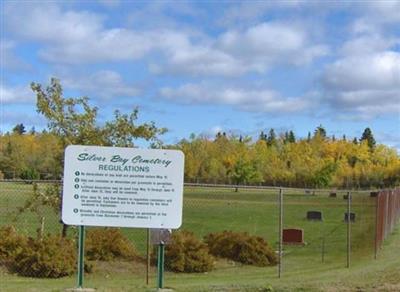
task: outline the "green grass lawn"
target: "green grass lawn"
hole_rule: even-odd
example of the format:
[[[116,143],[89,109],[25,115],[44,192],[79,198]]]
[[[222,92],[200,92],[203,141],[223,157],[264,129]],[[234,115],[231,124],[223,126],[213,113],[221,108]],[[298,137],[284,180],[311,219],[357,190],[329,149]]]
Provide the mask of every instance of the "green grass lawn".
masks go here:
[[[356,222],[351,224],[352,265],[351,269],[345,269],[346,261],[346,248],[347,224],[344,223],[344,214],[347,210],[347,202],[338,191],[338,198],[329,198],[327,193],[318,193],[311,195],[298,191],[284,191],[284,228],[300,228],[304,230],[305,246],[284,246],[283,279],[277,279],[277,267],[262,268],[238,265],[227,261],[218,261],[217,270],[204,274],[182,274],[166,273],[165,284],[179,291],[252,291],[270,286],[277,290],[290,290],[297,286],[301,291],[318,290],[318,282],[324,287],[348,287],[355,287],[360,284],[367,289],[374,281],[369,281],[372,274],[399,266],[399,260],[389,256],[387,261],[382,261],[388,250],[395,250],[393,246],[400,241],[398,232],[389,242],[377,261],[373,260],[374,250],[375,198],[370,198],[367,193],[353,193],[351,212],[356,212]],[[200,238],[208,233],[226,230],[243,231],[264,237],[276,250],[278,237],[278,190],[241,189],[236,193],[232,187],[227,189],[186,187],[184,195],[183,224],[181,228],[192,231]],[[145,283],[145,265],[138,263],[115,262],[98,264],[95,273],[86,277],[86,286],[99,288],[103,291],[143,291],[147,289]],[[18,207],[23,205],[32,190],[32,186],[27,184],[0,183],[0,224],[13,224],[18,230],[34,235],[40,223],[35,214],[27,212],[18,217],[16,221],[12,220]],[[67,278],[52,280],[24,278],[10,275],[3,271],[1,291],[55,291],[75,285],[75,278]],[[146,247],[146,230],[122,228],[124,232],[143,255]],[[45,231],[53,233],[61,230],[58,215],[48,208],[44,208],[42,213],[45,214]],[[306,221],[306,211],[321,211],[323,215],[323,222]],[[399,267],[393,277],[399,281]],[[152,270],[152,288],[155,284],[155,274]],[[322,254],[325,260],[322,264]]]

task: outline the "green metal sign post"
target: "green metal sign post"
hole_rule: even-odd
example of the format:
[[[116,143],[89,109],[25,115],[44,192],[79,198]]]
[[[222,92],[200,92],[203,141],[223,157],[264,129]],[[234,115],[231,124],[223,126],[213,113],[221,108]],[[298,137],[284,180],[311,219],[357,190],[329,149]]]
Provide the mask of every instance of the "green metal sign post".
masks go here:
[[[84,247],[85,231],[85,227],[83,226],[79,226],[79,232],[78,251],[78,278],[77,285],[78,283],[78,288],[83,288],[84,268]]]
[[[158,278],[157,285],[158,289],[162,289],[163,288],[164,272],[164,250],[165,246],[163,242],[162,241],[159,245],[158,250],[158,257],[157,264]]]

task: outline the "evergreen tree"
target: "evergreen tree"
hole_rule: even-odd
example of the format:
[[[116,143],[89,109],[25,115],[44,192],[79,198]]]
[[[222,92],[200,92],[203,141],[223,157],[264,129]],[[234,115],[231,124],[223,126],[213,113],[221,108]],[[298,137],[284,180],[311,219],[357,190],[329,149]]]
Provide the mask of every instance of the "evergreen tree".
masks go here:
[[[376,142],[373,136],[371,129],[368,126],[364,131],[361,137],[360,142],[365,141],[367,141],[368,146],[372,151],[375,148]]]
[[[259,136],[259,140],[267,141],[267,136],[262,130]]]
[[[271,128],[268,135],[267,141],[267,145],[272,146],[272,145],[276,145],[276,136],[275,132],[273,128]]]
[[[283,140],[284,144],[290,143],[289,142],[289,135],[288,131],[285,131]]]
[[[314,137],[318,136],[324,138],[326,138],[327,134],[325,128],[321,125],[317,127],[314,132]]]
[[[289,143],[295,143],[296,141],[295,135],[293,131],[291,131],[293,130],[289,131],[289,134],[288,139]]]
[[[26,132],[25,127],[22,123],[18,124],[12,129],[12,131],[13,133],[21,135],[25,133]]]

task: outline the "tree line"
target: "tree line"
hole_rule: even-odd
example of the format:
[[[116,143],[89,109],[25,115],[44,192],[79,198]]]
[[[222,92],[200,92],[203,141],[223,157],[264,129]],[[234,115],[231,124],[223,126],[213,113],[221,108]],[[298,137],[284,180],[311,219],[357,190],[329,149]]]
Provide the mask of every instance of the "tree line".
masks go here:
[[[192,135],[188,139],[184,139],[173,145],[163,145],[160,137],[167,130],[152,123],[137,124],[138,109],[134,109],[129,115],[115,111],[113,119],[100,126],[97,120],[97,108],[90,105],[88,98],[64,98],[60,82],[56,79],[52,79],[51,84],[44,89],[40,84],[32,83],[31,87],[37,97],[37,110],[48,119],[48,129],[38,132],[33,128],[27,131],[22,123],[15,126],[11,132],[0,134],[0,177],[30,179],[58,179],[62,178],[63,160],[63,153],[66,146],[72,144],[133,147],[137,139],[144,139],[151,142],[151,147],[156,148],[181,149],[185,155],[185,181],[191,182],[268,185],[311,188],[316,187],[358,188],[395,186],[400,184],[400,158],[395,149],[376,143],[370,128],[366,128],[360,138],[348,139],[344,137],[328,137],[326,129],[320,125],[305,138],[297,138],[293,131],[277,133],[271,128],[267,133],[261,132],[257,139],[219,132],[214,138]]]

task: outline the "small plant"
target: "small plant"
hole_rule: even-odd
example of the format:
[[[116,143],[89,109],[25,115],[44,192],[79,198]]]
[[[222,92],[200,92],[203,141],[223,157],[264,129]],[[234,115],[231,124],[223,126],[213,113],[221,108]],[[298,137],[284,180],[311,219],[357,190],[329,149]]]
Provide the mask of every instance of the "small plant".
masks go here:
[[[40,179],[40,175],[36,169],[32,168],[26,168],[21,172],[20,177],[21,179],[26,180],[36,180]]]
[[[9,265],[9,269],[19,275],[24,276],[44,278],[58,278],[70,275],[74,273],[76,266],[76,250],[73,241],[57,236],[44,236],[42,239],[38,238],[39,239],[28,238],[26,244],[22,246],[22,249],[16,253]]]
[[[195,236],[192,232],[186,231],[179,231],[173,233],[170,243],[165,247],[165,265],[168,270],[175,272],[198,273],[206,272],[212,270],[214,266],[214,258],[210,255],[206,244],[197,238]],[[153,264],[156,260],[156,252],[153,252]]]
[[[240,233],[229,231],[225,231],[221,233],[213,233],[209,234],[204,238],[209,248],[211,254],[218,257],[227,258],[245,264],[260,266],[268,266],[277,264],[277,259],[275,254],[264,239],[260,237],[250,235],[246,232]]]
[[[121,233],[120,229],[114,228],[100,228],[98,229],[90,229],[87,233],[85,244],[86,255],[87,259],[92,260],[98,260],[107,261],[115,259],[129,259],[127,260],[138,258],[138,253],[135,248],[133,244]]]
[[[26,246],[27,242],[27,238],[24,236],[18,234],[13,226],[4,226],[0,228],[0,264],[8,265],[12,261],[16,254],[20,253],[22,249]]]

